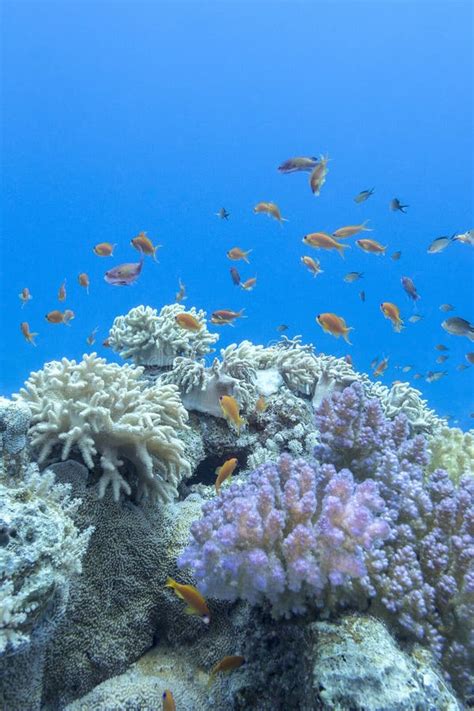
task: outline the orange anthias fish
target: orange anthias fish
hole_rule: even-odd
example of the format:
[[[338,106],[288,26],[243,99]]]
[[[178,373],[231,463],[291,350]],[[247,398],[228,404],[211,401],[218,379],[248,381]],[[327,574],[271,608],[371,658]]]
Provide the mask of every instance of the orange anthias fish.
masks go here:
[[[58,310],[52,310],[45,315],[45,319],[50,323],[54,324],[58,324],[65,323],[64,318],[64,314],[62,311]]]
[[[226,395],[219,397],[222,412],[224,417],[228,423],[233,425],[236,429],[238,434],[240,434],[240,427],[246,424],[246,420],[241,417],[239,405],[233,396]]]
[[[86,293],[89,294],[89,289],[90,281],[88,276],[87,273],[80,273],[78,276],[78,284],[86,289]]]
[[[158,261],[156,258],[156,254],[157,250],[162,246],[159,245],[154,246],[151,240],[147,237],[146,232],[140,232],[136,237],[131,240],[131,245],[140,252],[145,255],[153,257],[154,261]]]
[[[373,373],[375,377],[381,376],[386,370],[388,366],[389,361],[389,357],[386,357],[378,364]]]
[[[216,675],[221,672],[229,672],[239,668],[245,663],[245,657],[238,655],[231,655],[223,657],[211,670],[208,685],[209,687],[213,682]]]
[[[352,345],[348,336],[349,331],[354,330],[353,327],[347,327],[345,320],[341,317],[333,313],[321,313],[316,318],[317,323],[322,327],[323,331],[329,333],[337,338],[342,335],[344,339],[348,344]]]
[[[219,310],[214,311],[211,316],[212,322],[219,321],[232,321],[238,318],[245,318],[244,313],[245,309],[244,308],[237,312],[225,309]]]
[[[205,624],[209,624],[210,620],[210,611],[204,598],[198,590],[192,585],[181,584],[169,577],[168,577],[165,584],[165,587],[169,587],[173,589],[176,595],[187,603],[187,607],[185,609],[186,614],[195,615],[199,616]]]
[[[260,396],[257,401],[256,406],[256,410],[259,414],[260,413],[264,412],[267,408],[268,406],[266,401],[263,395],[260,395]]]
[[[332,236],[337,239],[340,239],[352,237],[364,231],[372,231],[371,229],[366,227],[368,220],[365,221],[365,222],[359,225],[353,225],[340,228],[333,232]]]
[[[313,275],[315,278],[319,274],[323,273],[323,270],[320,269],[320,261],[316,260],[309,256],[301,256],[301,261],[308,269]]]
[[[328,171],[327,164],[329,160],[329,156],[321,156],[319,161],[312,171],[310,175],[309,181],[310,187],[313,193],[318,196],[320,195],[320,191],[325,182]]]
[[[238,458],[232,458],[225,461],[224,464],[217,468],[215,473],[217,477],[215,484],[216,493],[219,494],[220,488],[223,482],[232,475],[238,463]]]
[[[380,308],[385,317],[391,321],[393,326],[394,331],[400,332],[404,326],[402,319],[400,317],[400,312],[398,307],[394,304],[390,302],[384,302],[380,304]]]
[[[227,256],[230,260],[237,261],[242,260],[249,264],[248,256],[253,250],[244,251],[238,247],[234,247],[227,252]]]
[[[20,325],[21,332],[23,335],[26,341],[30,343],[35,346],[36,346],[35,337],[39,334],[35,332],[31,332],[30,329],[28,322],[22,322]]]
[[[338,242],[332,237],[326,233],[322,232],[316,232],[314,233],[309,233],[303,237],[303,243],[317,249],[333,250],[337,250],[341,257],[344,257],[344,249],[350,249],[350,245],[343,244]]]
[[[28,301],[32,299],[32,297],[28,288],[26,287],[24,288],[23,288],[19,295],[18,294],[20,300],[22,301],[22,308],[25,306]]]
[[[112,244],[108,242],[104,242],[96,245],[93,248],[94,253],[98,256],[103,257],[113,256],[114,249],[117,244]]]
[[[272,217],[281,223],[289,220],[282,217],[279,208],[275,203],[269,202],[259,202],[254,208],[254,213],[258,214],[260,213],[264,213]]]
[[[176,705],[173,696],[172,692],[167,688],[162,695],[162,711],[176,711]]]
[[[66,299],[66,280],[64,280],[64,281],[59,288],[58,293],[58,300],[63,303]]]
[[[362,250],[368,253],[381,254],[385,255],[385,252],[387,248],[386,246],[382,246],[381,244],[374,240],[368,239],[360,239],[355,242]]]
[[[197,332],[201,330],[202,326],[199,320],[190,313],[183,312],[176,315],[175,318],[176,323],[182,328],[189,331],[193,332]]]
[[[256,277],[252,277],[254,278],[250,278],[243,282],[240,282],[240,287],[245,290],[248,291],[252,291],[256,285],[257,279]]]

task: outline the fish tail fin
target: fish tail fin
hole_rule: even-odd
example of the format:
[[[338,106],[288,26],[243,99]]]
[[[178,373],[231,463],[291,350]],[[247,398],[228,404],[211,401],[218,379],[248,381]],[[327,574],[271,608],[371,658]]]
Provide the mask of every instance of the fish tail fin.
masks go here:
[[[238,313],[238,317],[242,318],[246,318],[248,317],[244,314],[245,308],[244,306]]]
[[[350,345],[352,345],[351,341],[349,339],[349,335],[348,335],[350,331],[354,330],[354,327],[348,327],[345,331],[343,335],[344,340]]]
[[[384,257],[386,254],[387,246],[386,246],[381,250],[381,253]]]
[[[244,253],[244,255],[243,259],[246,263],[250,263],[248,257],[248,255],[254,250],[248,250],[248,251]]]
[[[345,256],[344,251],[346,249],[350,249],[350,247],[349,245],[341,244],[337,247],[337,250],[340,255],[344,260]]]
[[[373,231],[372,228],[370,228],[366,227],[367,223],[371,220],[367,219],[362,223],[362,230],[365,231]]]
[[[474,341],[474,328],[471,327],[468,331],[467,336],[470,339],[468,340]]]
[[[39,334],[36,332],[32,332],[34,333],[30,333],[30,336],[29,341],[32,345],[36,347],[37,345],[35,339]]]
[[[176,586],[176,581],[170,577],[167,577],[164,587],[169,587],[174,589]]]
[[[289,219],[288,218],[280,217],[279,222],[281,226],[283,226],[282,223],[285,222],[289,222]]]

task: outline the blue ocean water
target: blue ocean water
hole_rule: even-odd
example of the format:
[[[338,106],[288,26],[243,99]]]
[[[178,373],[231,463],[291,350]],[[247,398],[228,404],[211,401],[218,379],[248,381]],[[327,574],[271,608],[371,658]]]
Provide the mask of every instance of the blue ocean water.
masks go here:
[[[453,314],[474,322],[473,246],[453,242],[442,254],[426,254],[433,238],[473,229],[473,176],[471,3],[392,2],[276,3],[213,2],[129,3],[4,2],[3,7],[3,113],[1,287],[1,392],[16,392],[30,372],[61,356],[78,358],[92,349],[114,361],[115,355],[101,345],[115,316],[143,303],[159,308],[174,300],[180,277],[187,286],[187,305],[208,310],[245,308],[248,317],[222,329],[220,346],[245,339],[264,344],[278,337],[277,325],[288,324],[287,336],[300,334],[319,351],[339,355],[351,354],[355,368],[369,372],[374,357],[391,358],[383,382],[409,378],[437,410],[465,428],[472,425],[473,367],[459,371],[474,343],[442,331],[440,304],[453,303]],[[366,221],[374,230],[366,235],[388,246],[385,258],[363,253],[353,243],[344,261],[336,253],[312,252],[301,241],[304,234]],[[160,245],[158,265],[147,258],[140,280],[132,287],[114,287],[104,283],[104,271],[119,263],[139,260],[129,240],[143,230]],[[307,174],[280,175],[276,167],[289,156],[329,154],[329,172],[319,198],[310,193]],[[232,284],[226,251],[235,246],[252,250],[250,265],[236,265],[244,278],[258,276],[256,289],[248,294]],[[314,316],[327,311],[343,316],[350,327],[352,346],[321,331]],[[70,327],[46,323],[45,313],[60,307],[56,291],[66,278],[67,306],[77,314]],[[407,322],[415,309],[399,283],[402,275],[413,277],[421,297],[417,309],[424,319],[414,324]],[[379,311],[382,300],[398,304],[407,327],[398,335]],[[288,221],[283,225],[252,210],[258,201],[275,201]],[[319,259],[324,273],[314,279],[299,262],[305,253]],[[100,259],[91,248],[103,240],[118,244],[113,258]],[[448,371],[439,382],[413,381],[414,372]],[[23,320],[38,334],[36,349],[25,341],[18,327]],[[390,211],[388,202],[396,196],[409,205],[407,214]],[[341,279],[347,271],[364,271],[364,279],[351,285]],[[354,195],[373,186],[375,193],[367,202],[356,205]],[[436,365],[436,344],[448,346],[447,363]],[[79,272],[87,272],[91,282],[89,295],[76,283]],[[18,294],[26,286],[34,298],[22,309]],[[97,326],[97,344],[89,347],[85,338]],[[214,215],[223,206],[231,213],[227,222]],[[397,263],[389,255],[399,249],[403,254]],[[414,366],[405,374],[394,366]]]

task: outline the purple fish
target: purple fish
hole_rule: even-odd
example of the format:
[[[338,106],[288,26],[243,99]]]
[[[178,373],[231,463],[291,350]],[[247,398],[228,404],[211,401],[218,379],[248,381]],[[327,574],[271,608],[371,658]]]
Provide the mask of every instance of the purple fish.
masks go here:
[[[404,276],[401,279],[401,283],[403,288],[410,298],[416,301],[421,298],[420,297],[413,281],[410,277]]]
[[[124,286],[133,284],[138,278],[141,272],[143,265],[143,259],[137,263],[125,263],[117,266],[107,271],[104,276],[105,281],[111,285]]]

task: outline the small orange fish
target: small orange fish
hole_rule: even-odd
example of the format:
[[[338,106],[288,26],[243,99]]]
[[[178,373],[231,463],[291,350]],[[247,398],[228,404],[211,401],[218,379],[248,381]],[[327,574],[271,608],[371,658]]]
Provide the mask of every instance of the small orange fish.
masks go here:
[[[400,312],[398,307],[394,304],[390,302],[384,302],[380,304],[380,308],[385,317],[391,321],[393,326],[394,331],[400,332],[404,326],[402,319],[400,317]]]
[[[239,435],[241,426],[246,424],[246,420],[241,417],[239,405],[233,396],[225,395],[220,397],[220,403],[222,412],[224,417],[229,424],[232,423],[237,430]]]
[[[282,217],[280,211],[278,207],[275,203],[269,202],[259,202],[254,208],[254,214],[264,213],[272,217],[281,223],[287,221],[287,219]]]
[[[349,245],[343,244],[338,242],[332,237],[326,233],[322,232],[317,232],[308,234],[303,237],[303,243],[317,249],[333,250],[337,250],[341,257],[344,257],[344,249],[350,249]]]
[[[189,331],[193,332],[197,332],[201,330],[202,324],[191,313],[183,312],[176,315],[175,320],[178,325],[182,328]]]
[[[66,280],[64,280],[64,281],[59,288],[58,293],[58,300],[63,303],[66,299]]]
[[[314,168],[310,175],[309,182],[312,192],[319,197],[321,189],[325,182],[328,171],[327,165],[329,160],[329,156],[320,156],[320,160]]]
[[[69,309],[65,309],[63,316],[63,320],[66,325],[68,325],[71,320],[75,318],[75,312]]]
[[[64,313],[59,310],[52,310],[46,314],[45,318],[49,323],[56,324],[64,323]]]
[[[217,476],[215,484],[216,493],[219,494],[220,488],[223,482],[232,475],[238,463],[238,458],[232,458],[225,461],[224,464],[216,468],[216,476]]]
[[[39,334],[35,332],[31,332],[30,329],[28,322],[22,322],[20,325],[21,332],[26,340],[28,342],[35,346],[36,346],[35,337]]]
[[[375,369],[373,375],[376,377],[383,375],[383,374],[386,370],[388,366],[389,361],[389,357],[387,357],[380,361],[380,362]]]
[[[308,269],[313,275],[315,278],[319,274],[323,273],[323,270],[320,269],[320,261],[316,260],[309,256],[301,256],[301,261]]]
[[[178,283],[179,289],[175,297],[176,302],[180,303],[185,300],[187,299],[186,292],[186,288],[184,284],[181,280],[182,279],[178,279]]]
[[[238,247],[234,247],[227,252],[227,256],[230,260],[237,261],[242,260],[249,264],[248,256],[253,250],[244,251]]]
[[[352,237],[364,231],[372,231],[371,229],[366,227],[368,220],[365,221],[365,222],[359,225],[353,225],[340,228],[333,232],[332,236],[337,239],[340,239]]]
[[[153,257],[154,261],[158,261],[156,258],[156,254],[157,250],[162,246],[159,245],[154,246],[151,240],[147,237],[146,232],[140,232],[136,237],[131,240],[131,245],[140,252],[145,255]]]
[[[98,256],[102,257],[106,257],[113,256],[114,249],[117,244],[112,244],[108,242],[104,242],[96,245],[93,248],[94,253]]]
[[[89,294],[89,289],[90,281],[88,276],[87,273],[80,273],[78,276],[78,284],[86,289],[86,293]]]
[[[219,310],[214,311],[211,316],[211,320],[213,320],[213,322],[222,320],[227,321],[232,321],[238,318],[245,318],[244,313],[245,309],[244,308],[237,312],[225,309]]]
[[[240,282],[240,287],[247,291],[252,291],[256,285],[257,279],[256,277],[252,277],[254,278],[250,278],[243,282]]]
[[[239,668],[245,663],[245,657],[238,655],[231,655],[223,657],[211,670],[208,685],[209,687],[213,682],[216,675],[221,672],[229,672]]]
[[[360,239],[355,242],[362,250],[368,253],[381,254],[385,255],[385,252],[387,248],[386,246],[382,246],[381,244],[374,240],[368,239]]]
[[[162,711],[176,711],[176,705],[171,691],[167,689],[162,693]]]
[[[162,696],[163,702],[163,707],[162,711],[176,711],[176,705],[174,700],[173,695],[169,689],[165,689]]]
[[[348,344],[352,345],[348,336],[349,331],[354,330],[353,327],[347,327],[345,320],[341,317],[333,313],[321,313],[316,318],[317,323],[322,327],[323,331],[329,333],[337,338],[342,335],[344,339]]]
[[[168,577],[165,584],[165,587],[169,587],[173,589],[176,595],[187,603],[187,607],[185,609],[186,614],[195,615],[200,616],[202,620],[205,624],[209,624],[210,620],[210,611],[204,598],[198,590],[193,585],[181,584],[169,577]]]
[[[256,410],[258,413],[262,413],[267,409],[268,405],[264,397],[264,396],[261,395],[258,399],[256,403]]]
[[[18,294],[20,300],[22,301],[22,309],[28,301],[32,299],[32,297],[28,288],[26,287],[24,288],[23,288],[19,295]]]

